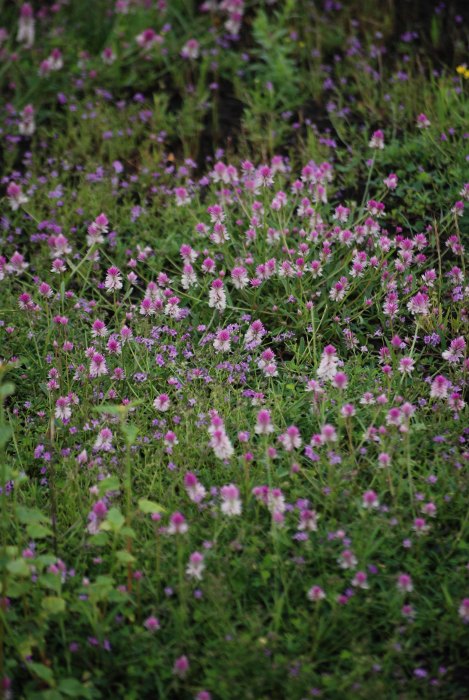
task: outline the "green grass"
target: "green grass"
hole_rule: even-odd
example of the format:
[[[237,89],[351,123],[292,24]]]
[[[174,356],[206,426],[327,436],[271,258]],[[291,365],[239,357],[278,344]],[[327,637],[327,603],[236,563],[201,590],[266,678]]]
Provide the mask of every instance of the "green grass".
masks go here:
[[[237,36],[226,36],[227,10],[204,12],[189,2],[131,3],[126,15],[106,0],[65,4],[55,13],[35,5],[36,37],[31,49],[17,43],[18,7],[5,3],[0,13],[9,35],[0,46],[2,200],[0,224],[0,534],[0,696],[36,700],[128,698],[293,700],[310,698],[465,699],[469,620],[467,472],[467,240],[467,71],[463,68],[466,28],[452,5],[444,13],[412,4],[403,22],[397,4],[345,3],[341,10],[308,2],[247,3]],[[64,67],[40,77],[38,68],[56,47],[62,51]],[[242,512],[231,516],[224,511],[228,484],[237,486]],[[145,54],[135,39],[148,27],[164,38]],[[89,228],[102,211],[110,223],[99,242],[91,245]],[[35,133],[21,136],[22,110],[34,107]],[[214,309],[211,292],[214,279],[222,280],[226,305]],[[195,551],[204,555],[200,580],[186,570]],[[269,411],[273,432],[256,432],[261,409]],[[206,490],[198,503],[190,498],[191,473]],[[183,59],[182,46],[196,37],[200,56]],[[174,513],[183,513],[188,532],[171,534]],[[95,376],[92,366],[96,352],[105,359],[107,372]],[[256,319],[262,323],[258,345],[245,334]],[[105,282],[113,266],[123,286],[109,290]],[[217,335],[227,329],[231,347],[217,351]],[[384,131],[384,149],[368,146],[375,131]],[[288,427],[295,426],[302,441],[289,450]],[[170,398],[168,411],[158,411],[153,402],[164,393]],[[19,184],[27,199],[16,204],[11,183]],[[328,351],[335,358],[330,376],[322,372]],[[96,320],[106,323],[106,335],[93,337]],[[112,47],[116,61],[107,65],[100,54]],[[101,449],[102,431],[112,431],[108,449]],[[312,586],[320,586],[326,597],[312,601]],[[343,552],[352,552],[352,568],[343,568]],[[236,268],[245,268],[246,284],[236,282]],[[146,316],[145,296],[158,301]],[[398,177],[395,189],[383,183],[393,173]],[[415,364],[410,374],[403,373],[403,360]],[[402,573],[413,583],[403,591]],[[350,210],[341,222],[339,205]],[[417,126],[422,113],[431,124]]]

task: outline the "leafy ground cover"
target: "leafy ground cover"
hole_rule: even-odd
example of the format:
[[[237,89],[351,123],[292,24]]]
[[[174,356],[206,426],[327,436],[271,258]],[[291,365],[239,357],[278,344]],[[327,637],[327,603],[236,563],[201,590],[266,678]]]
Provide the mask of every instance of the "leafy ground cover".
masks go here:
[[[466,406],[468,295],[466,274],[469,215],[466,31],[462,4],[404,2],[216,1],[61,0],[55,3],[0,3],[0,127],[1,131],[0,378],[0,692],[2,697],[38,700],[128,698],[293,700],[311,698],[467,699],[469,623],[468,435]]]

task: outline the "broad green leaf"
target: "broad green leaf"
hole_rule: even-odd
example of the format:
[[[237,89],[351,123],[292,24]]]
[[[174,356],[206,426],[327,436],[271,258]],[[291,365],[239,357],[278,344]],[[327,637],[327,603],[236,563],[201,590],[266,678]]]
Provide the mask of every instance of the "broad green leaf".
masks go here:
[[[37,677],[39,678],[50,686],[55,688],[55,682],[53,672],[49,667],[39,663],[31,662],[27,664],[28,669]]]
[[[7,443],[11,437],[13,432],[10,426],[4,425],[0,425],[0,448],[3,448]]]
[[[14,384],[10,382],[6,382],[6,383],[0,386],[0,399],[3,399],[10,395],[12,395],[15,391],[15,386]]]
[[[23,558],[19,558],[11,561],[7,564],[7,570],[14,576],[26,577],[30,575],[30,571],[29,567],[26,562]]]
[[[64,612],[66,607],[65,599],[55,596],[48,596],[42,599],[42,607],[47,613],[52,614],[58,614]]]
[[[50,589],[56,592],[59,592],[61,588],[61,581],[60,577],[52,573],[46,573],[38,577],[37,583],[42,587]]]
[[[7,581],[6,591],[8,598],[19,598],[26,594],[30,589],[32,585],[30,581],[21,580],[17,579],[15,580],[10,577]],[[2,592],[2,585],[0,581],[0,592]]]
[[[124,414],[126,407],[121,405],[109,404],[103,404],[99,406],[93,407],[92,411],[99,413],[105,413],[111,415],[120,416]]]
[[[148,499],[143,498],[138,500],[138,506],[140,511],[146,514],[159,513],[166,511],[161,505]]]
[[[134,444],[139,431],[136,425],[130,423],[126,423],[121,425],[121,429],[126,441],[129,446]]]
[[[27,532],[30,537],[34,539],[39,539],[44,538],[51,535],[52,531],[48,528],[41,524],[32,524],[27,526]]]
[[[116,476],[111,476],[99,482],[99,495],[101,496],[107,492],[114,491],[119,491],[120,486],[120,482]]]
[[[75,678],[65,678],[59,682],[58,689],[64,695],[68,697],[81,698],[90,698],[92,697],[89,689],[81,683]]]
[[[117,533],[123,526],[125,522],[125,518],[118,508],[115,507],[110,509],[105,520],[101,524],[101,529],[106,530],[111,530]]]
[[[42,513],[40,510],[23,506],[18,505],[16,508],[16,514],[20,522],[27,525],[32,524],[41,523],[49,520],[48,516]]]
[[[100,532],[96,534],[91,536],[89,540],[90,544],[97,547],[101,547],[105,546],[108,542],[108,535],[104,532]]]
[[[134,556],[128,552],[124,550],[121,550],[116,552],[116,558],[117,558],[119,562],[126,564],[130,564],[135,562],[136,560]]]

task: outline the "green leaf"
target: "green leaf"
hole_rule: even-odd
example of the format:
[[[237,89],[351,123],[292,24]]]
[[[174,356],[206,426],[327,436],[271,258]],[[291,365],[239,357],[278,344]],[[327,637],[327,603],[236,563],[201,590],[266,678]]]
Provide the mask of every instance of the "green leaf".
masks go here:
[[[116,558],[117,558],[119,562],[126,564],[130,564],[135,562],[136,560],[134,556],[125,550],[121,550],[116,552]]]
[[[18,505],[16,508],[16,514],[19,520],[23,524],[36,524],[41,522],[48,521],[48,517],[41,512],[40,510]]]
[[[126,407],[121,405],[109,404],[103,404],[99,406],[93,407],[92,411],[99,413],[105,413],[111,415],[120,416],[125,415]]]
[[[101,529],[106,530],[111,530],[117,533],[123,526],[125,522],[125,519],[119,509],[114,507],[110,509],[105,520],[101,524]]]
[[[61,586],[61,581],[60,577],[52,573],[46,573],[38,577],[38,584],[42,587],[50,589],[56,592],[60,592]]]
[[[139,431],[136,425],[129,423],[125,423],[121,425],[121,430],[128,445],[132,445],[134,444]]]
[[[127,525],[126,525],[121,529],[120,534],[123,536],[130,538],[135,538],[136,534],[135,530],[131,527]]]
[[[165,511],[164,507],[157,503],[147,499],[143,498],[138,500],[138,506],[141,512],[145,514],[160,513]]]
[[[112,590],[114,585],[114,581],[111,577],[103,576],[99,576],[95,582],[88,586],[87,591],[90,597],[90,600],[95,602],[98,601],[107,600],[109,595]]]
[[[30,571],[29,567],[26,562],[23,558],[19,558],[11,561],[7,564],[7,570],[14,576],[21,576],[26,577],[30,575]]]
[[[56,562],[56,558],[54,555],[50,554],[43,554],[36,557],[35,562],[36,566],[38,566],[45,567],[55,563]]]
[[[5,425],[0,425],[0,448],[3,448],[7,443],[11,437],[13,432],[11,428],[9,426]]]
[[[119,491],[120,486],[120,482],[116,476],[110,476],[105,479],[99,483],[99,495],[101,496],[107,492],[112,491]]]
[[[39,678],[50,686],[55,688],[55,682],[52,670],[48,667],[43,664],[33,662],[27,664],[28,669],[37,677]]]
[[[74,678],[66,678],[61,680],[58,686],[58,688],[62,693],[68,697],[73,697],[78,698],[82,697],[87,698],[91,698],[90,690],[76,679]]]
[[[40,696],[41,700],[63,700],[63,696],[62,695],[58,690],[54,689],[48,689],[50,690],[43,691]]]
[[[102,547],[107,545],[108,541],[108,535],[104,532],[100,532],[96,534],[91,536],[89,540],[90,544],[97,547]]]
[[[98,413],[118,416],[125,417],[131,409],[143,403],[143,400],[135,400],[125,405],[121,404],[103,404],[99,406],[93,407],[93,411]]]
[[[442,589],[445,600],[449,608],[452,609],[454,606],[454,602],[448,590],[445,585],[442,585]]]
[[[55,596],[48,596],[42,599],[42,608],[49,614],[59,614],[65,611],[66,605],[65,601],[63,598]]]
[[[3,399],[2,400],[8,396],[13,394],[15,391],[15,386],[14,384],[10,382],[6,382],[6,383],[0,386],[0,399]]]
[[[7,594],[9,598],[19,598],[23,596],[30,590],[31,586],[31,582],[27,581],[13,580],[11,577],[7,582]],[[0,592],[2,588],[0,584]]]
[[[32,524],[27,526],[27,532],[30,537],[34,539],[39,539],[44,538],[51,535],[52,531],[48,528],[41,524]]]

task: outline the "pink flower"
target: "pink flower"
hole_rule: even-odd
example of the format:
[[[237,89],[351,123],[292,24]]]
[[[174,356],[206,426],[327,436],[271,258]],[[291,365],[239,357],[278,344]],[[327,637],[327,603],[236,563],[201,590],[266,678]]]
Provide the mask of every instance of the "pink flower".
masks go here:
[[[160,629],[160,624],[159,619],[153,616],[149,616],[144,622],[144,626],[148,631],[153,632],[154,632]]]
[[[220,312],[224,311],[226,307],[226,295],[223,286],[223,282],[221,279],[217,279],[212,282],[211,288],[209,294],[209,302],[208,304],[210,308],[214,308]]]
[[[182,187],[175,188],[176,204],[178,206],[183,206],[190,203],[191,199],[188,192],[186,188]]]
[[[94,353],[91,359],[89,373],[92,378],[98,377],[104,375],[108,373],[108,370],[104,356],[99,353]]]
[[[197,59],[199,56],[199,42],[195,39],[189,39],[183,47],[181,51],[181,57],[186,58],[193,60]]]
[[[415,296],[411,298],[407,305],[408,310],[414,315],[420,315],[427,316],[429,313],[429,297],[425,294],[419,292]]]
[[[417,127],[421,129],[423,129],[428,128],[431,124],[430,120],[428,118],[424,113],[420,113],[417,118]]]
[[[263,374],[268,377],[273,377],[278,375],[277,368],[275,356],[274,352],[269,348],[268,348],[262,352],[260,358],[257,363],[258,367],[262,370]]]
[[[363,589],[367,589],[370,587],[369,586],[366,573],[362,571],[358,571],[355,575],[351,582],[352,586]]]
[[[421,508],[421,512],[430,517],[435,517],[437,513],[437,508],[435,504],[431,502],[430,502],[423,504]]]
[[[116,55],[111,47],[105,47],[101,53],[101,57],[103,61],[106,65],[112,65],[112,63],[114,63],[116,59]]]
[[[56,418],[61,420],[65,422],[70,419],[72,411],[71,410],[69,397],[59,397],[56,402],[55,415]]]
[[[14,182],[10,182],[7,188],[7,194],[9,203],[12,210],[14,211],[18,210],[21,205],[27,203],[29,200],[27,196],[22,192],[21,186]]]
[[[378,455],[378,463],[381,468],[385,468],[389,466],[391,462],[391,458],[389,454],[384,452],[383,452]]]
[[[228,516],[232,516],[241,515],[242,509],[242,504],[239,495],[239,490],[233,483],[225,486],[220,489],[220,493],[223,500],[221,507],[222,513]]]
[[[404,375],[406,374],[410,375],[413,371],[415,367],[415,362],[413,358],[409,356],[404,356],[399,362],[398,371]]]
[[[170,453],[172,452],[172,448],[179,443],[178,439],[176,435],[173,430],[172,432],[171,430],[166,432],[164,436],[164,443],[167,449],[167,452]]]
[[[353,404],[347,403],[348,404],[344,404],[341,408],[341,413],[342,417],[347,418],[354,417],[352,416],[356,415],[356,410]]]
[[[430,395],[431,398],[437,398],[444,399],[448,397],[449,390],[451,386],[451,382],[447,378],[442,375],[437,375],[432,382],[431,386]]]
[[[415,617],[416,613],[414,608],[411,605],[407,604],[401,608],[401,613],[405,618],[411,622]]]
[[[189,562],[186,569],[186,573],[188,577],[193,578],[197,580],[202,580],[202,574],[204,570],[205,566],[204,561],[204,555],[197,551],[196,551],[191,554],[189,558]]]
[[[281,443],[283,447],[287,452],[291,452],[295,449],[299,449],[302,444],[302,439],[299,430],[296,426],[293,425],[288,427],[286,431],[281,435],[280,435],[278,439]]]
[[[96,534],[99,532],[100,526],[106,516],[108,510],[106,504],[103,500],[98,500],[93,506],[91,511],[88,516],[88,520],[87,531],[91,534]]]
[[[108,428],[103,428],[99,433],[95,442],[94,446],[94,450],[108,452],[112,450],[112,443],[113,435],[112,431]]]
[[[257,419],[255,428],[255,432],[258,434],[265,435],[273,432],[274,428],[271,421],[271,416],[269,411],[265,409],[261,409],[257,415]]]
[[[186,520],[183,514],[179,512],[176,512],[171,515],[170,519],[170,523],[167,529],[167,533],[171,535],[175,535],[184,534],[188,532],[188,526]]]
[[[319,379],[332,380],[337,372],[337,367],[339,363],[339,359],[337,356],[335,347],[331,345],[327,345],[324,349],[321,359],[319,367],[317,371],[317,375]]]
[[[353,569],[357,566],[358,561],[356,557],[351,550],[344,550],[341,554],[337,560],[339,566],[343,569]]]
[[[183,268],[183,273],[181,277],[181,285],[186,291],[192,287],[197,285],[197,277],[193,267],[190,263],[186,263]]]
[[[213,340],[213,345],[214,349],[218,352],[229,352],[231,349],[231,336],[230,332],[226,329],[221,329],[223,330],[218,331],[216,335],[214,342]]]
[[[398,590],[402,593],[409,593],[413,591],[413,585],[412,580],[410,574],[403,573],[398,575],[397,586]]]
[[[33,46],[35,38],[35,22],[33,9],[30,3],[24,3],[20,10],[20,14],[17,37],[17,41],[24,44],[24,47],[28,49]]]
[[[348,383],[348,379],[346,374],[343,372],[338,372],[333,376],[332,381],[332,383],[336,388],[341,390],[346,388]]]
[[[464,598],[461,602],[459,607],[458,610],[459,615],[464,623],[468,624],[469,622],[469,598]]]
[[[298,526],[298,531],[317,531],[317,524],[318,514],[313,510],[305,509],[300,511],[300,518]]]
[[[329,424],[325,424],[321,429],[321,433],[320,434],[322,443],[329,443],[337,441],[337,435],[336,430],[334,426]]]
[[[184,478],[184,484],[188,495],[191,500],[196,503],[200,503],[204,498],[206,494],[206,490],[204,486],[199,482],[195,474],[188,472]]]
[[[30,136],[34,134],[35,130],[34,108],[31,104],[27,104],[24,108],[21,113],[21,119],[18,124],[19,134],[26,136]]]
[[[214,412],[211,419],[211,423],[208,430],[210,436],[210,445],[217,457],[223,460],[229,460],[234,453],[234,449],[226,432],[222,418],[215,412]]]
[[[460,359],[464,357],[466,348],[466,342],[463,336],[459,336],[451,341],[449,349],[443,352],[442,355],[443,359],[447,360],[451,364],[458,363]]]
[[[384,150],[384,134],[382,130],[378,130],[373,133],[369,143],[369,147],[375,149]]]
[[[92,327],[91,336],[94,338],[105,338],[108,332],[105,323],[101,319],[97,319],[93,322]]]
[[[255,320],[249,327],[245,335],[244,342],[245,345],[252,349],[260,344],[264,335],[266,334],[265,328],[260,320]]]
[[[187,656],[183,655],[174,661],[173,672],[174,674],[183,679],[187,674],[189,670],[190,665]]]
[[[398,178],[396,174],[392,173],[391,172],[383,181],[383,182],[388,189],[392,190],[396,189],[398,182]]]
[[[234,267],[231,271],[231,281],[233,282],[233,286],[237,289],[244,289],[249,283],[249,279],[247,271],[245,267]]]
[[[417,536],[421,536],[427,534],[430,528],[427,524],[425,519],[419,517],[414,519],[413,525],[412,529],[416,532]]]
[[[123,286],[122,279],[122,274],[118,268],[113,266],[108,269],[104,285],[108,293],[120,290]]]
[[[379,507],[379,500],[377,494],[373,490],[365,491],[362,497],[362,504],[365,509],[375,509]]]
[[[153,405],[155,409],[162,412],[166,412],[170,407],[171,402],[169,396],[166,394],[161,394],[154,399]]]
[[[312,602],[318,602],[326,598],[326,594],[322,588],[318,585],[314,585],[307,591],[307,598]]]
[[[146,51],[150,50],[155,44],[162,43],[163,39],[160,35],[157,35],[155,31],[151,28],[147,28],[136,37],[136,41],[139,46]]]

